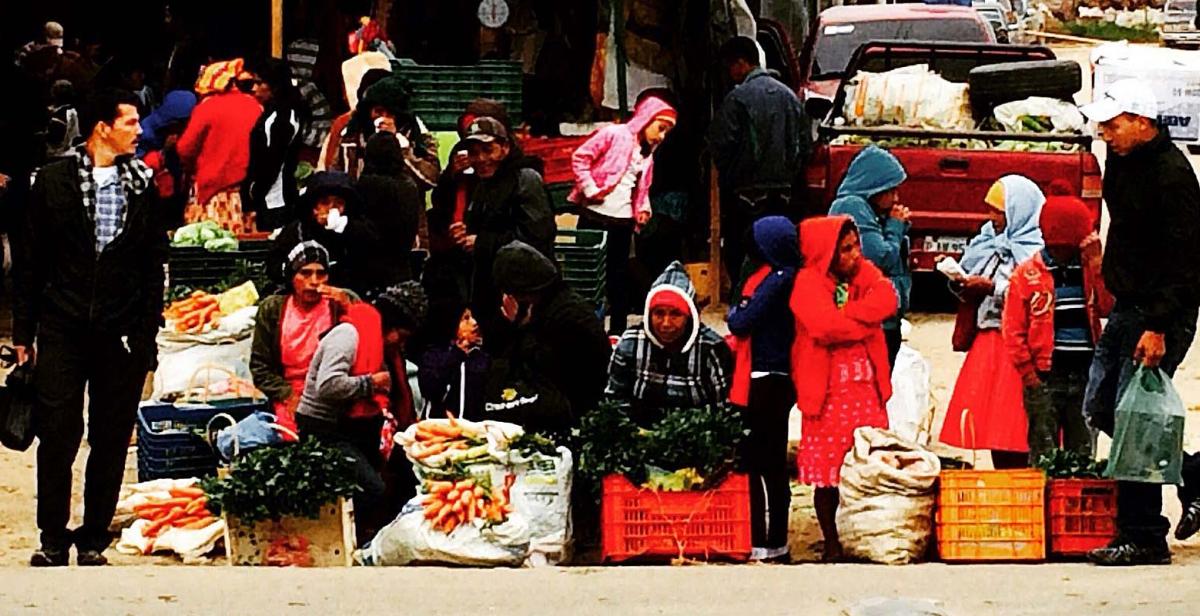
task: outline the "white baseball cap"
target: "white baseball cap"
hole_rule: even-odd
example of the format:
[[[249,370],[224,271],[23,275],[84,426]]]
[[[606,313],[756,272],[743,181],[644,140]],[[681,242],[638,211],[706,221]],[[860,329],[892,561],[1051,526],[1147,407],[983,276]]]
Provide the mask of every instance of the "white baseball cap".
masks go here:
[[[1099,123],[1106,122],[1124,113],[1145,117],[1156,121],[1158,117],[1158,99],[1148,84],[1138,79],[1125,79],[1112,84],[1090,104],[1083,106],[1079,109],[1089,120]]]

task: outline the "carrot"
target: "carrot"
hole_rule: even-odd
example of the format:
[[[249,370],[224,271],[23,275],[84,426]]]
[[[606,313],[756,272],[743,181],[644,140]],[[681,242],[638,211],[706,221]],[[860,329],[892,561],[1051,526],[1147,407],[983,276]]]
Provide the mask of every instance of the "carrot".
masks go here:
[[[153,521],[143,532],[144,536],[148,536],[153,537],[157,536],[163,527],[175,520],[183,517],[183,509],[178,507],[173,509],[166,515]]]
[[[474,492],[469,490],[463,492],[460,500],[462,501],[464,505],[468,505],[474,502]]]
[[[458,514],[463,512],[464,506],[462,500],[456,500],[458,501],[453,501],[452,508],[453,513]]]
[[[447,502],[452,503],[456,501],[460,498],[461,493],[456,487],[446,494],[445,499]]]
[[[449,481],[432,481],[429,486],[429,491],[434,494],[445,494],[451,491],[454,487],[454,483]]]
[[[184,530],[193,530],[205,528],[212,524],[215,520],[215,518],[211,516],[207,516],[196,520],[182,527]]]
[[[185,507],[185,512],[190,515],[195,514],[196,512],[206,508],[207,499],[202,496],[194,500]]]
[[[196,516],[188,515],[180,518],[169,523],[169,526],[177,528],[181,528],[206,516]]]
[[[476,498],[482,498],[484,494],[484,489],[480,486],[476,485],[473,490],[473,493]]]
[[[476,501],[473,499],[471,499],[467,507],[466,518],[467,523],[473,522],[476,517],[477,512]]]
[[[436,528],[440,523],[444,521],[446,517],[452,513],[452,507],[448,504],[443,505],[438,514],[434,519],[432,524]]]
[[[195,499],[184,497],[175,497],[167,500],[159,501],[160,506],[175,508],[174,507],[184,508]]]
[[[447,426],[439,424],[432,424],[426,429],[435,436],[443,436],[451,439],[461,437],[461,429],[456,426]]]
[[[434,519],[438,514],[443,505],[441,502],[433,501],[424,509],[424,518],[430,520]]]
[[[465,479],[456,483],[455,486],[456,489],[461,491],[468,490],[472,490],[475,484],[474,480],[470,479]]]
[[[170,490],[171,497],[183,497],[193,499],[204,497],[205,495],[204,491],[197,487],[185,487],[181,488],[174,488]]]
[[[446,413],[450,426],[457,428],[457,420],[455,416],[451,411],[447,410]]]

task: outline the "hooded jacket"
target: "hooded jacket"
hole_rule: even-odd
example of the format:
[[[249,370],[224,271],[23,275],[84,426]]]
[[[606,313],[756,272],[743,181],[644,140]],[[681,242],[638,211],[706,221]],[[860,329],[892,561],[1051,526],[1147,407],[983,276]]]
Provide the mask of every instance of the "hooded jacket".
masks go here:
[[[791,189],[810,152],[811,146],[810,123],[796,94],[765,70],[759,67],[727,95],[709,129],[708,137],[723,191],[738,191],[750,189]]]
[[[404,153],[398,142],[389,135],[375,135],[368,141],[363,172],[357,181],[357,190],[362,200],[361,218],[375,231],[370,237],[373,243],[365,247],[366,253],[362,285],[371,288],[385,287],[412,279],[412,259],[411,252],[417,236],[421,210],[424,205],[421,190],[410,176],[404,172]]]
[[[265,232],[295,219],[298,194],[296,175],[303,133],[309,124],[307,110],[302,107],[302,101],[285,100],[281,99],[271,102],[257,121],[250,135],[250,155],[246,180],[243,186],[244,207],[248,207],[257,214],[260,222],[265,223]],[[269,208],[267,198],[277,183],[280,185],[284,205],[276,208]]]
[[[875,370],[876,383],[882,404],[891,397],[890,370],[887,347],[881,324],[894,315],[897,307],[896,293],[890,282],[872,262],[862,259],[858,271],[849,282],[849,299],[844,307],[838,309],[835,298],[838,282],[830,272],[842,228],[853,223],[847,216],[832,216],[808,219],[800,227],[801,247],[805,265],[797,274],[790,301],[796,328],[792,354],[792,376],[797,395],[797,405],[807,418],[822,414],[832,369],[832,348],[849,344],[864,344]]]
[[[790,354],[794,329],[794,320],[789,307],[789,300],[795,275],[800,262],[798,231],[796,225],[783,216],[770,216],[757,220],[752,227],[753,238],[759,252],[766,260],[747,280],[741,292],[741,299],[730,308],[727,320],[729,328],[735,340],[735,364],[730,401],[743,407],[748,404],[752,372],[790,374]]]
[[[593,305],[582,299],[563,282],[554,263],[532,247],[520,242],[512,242],[504,247],[496,257],[496,274],[519,271],[524,273],[519,280],[514,277],[496,277],[506,282],[505,290],[511,293],[536,295],[538,299],[528,307],[528,321],[511,327],[493,358],[485,391],[484,418],[516,423],[525,427],[527,431],[563,434],[573,426],[576,418],[595,408],[604,390],[606,363],[612,349]]]
[[[657,97],[648,97],[636,106],[634,115],[627,123],[611,125],[598,130],[573,153],[572,167],[576,180],[574,188],[568,197],[569,202],[587,206],[591,201],[602,199],[616,187],[628,171],[635,155],[641,148],[641,133],[658,115],[674,111],[671,106]],[[654,160],[652,154],[647,157],[644,170],[639,178],[632,195],[632,206],[628,218],[635,218],[639,213],[651,211],[649,194],[653,179]]]
[[[682,263],[672,262],[655,283],[647,297],[651,297],[661,291],[677,293],[686,303],[691,316],[690,329],[682,347],[677,352],[666,349],[652,332],[649,301],[646,306],[642,324],[628,329],[615,347],[609,367],[609,378],[605,393],[607,398],[629,409],[641,425],[651,425],[664,411],[675,408],[692,408],[723,405],[727,402],[730,385],[732,358],[729,347],[719,334],[704,324],[694,301],[695,289]]]
[[[167,93],[161,106],[141,121],[142,134],[138,139],[137,154],[140,158],[149,152],[161,149],[163,145],[162,137],[157,133],[162,129],[173,123],[187,120],[191,116],[197,102],[194,92],[183,90],[176,90]]]
[[[911,225],[887,215],[880,216],[870,201],[872,197],[900,186],[907,178],[906,172],[894,155],[874,145],[868,145],[852,160],[829,211],[830,215],[849,215],[858,228],[864,256],[877,266],[892,282],[898,296],[899,308],[897,315],[884,323],[884,329],[897,329],[908,310],[912,281],[908,265],[909,244],[907,235]]]
[[[1180,317],[1194,313],[1200,300],[1200,241],[1200,190],[1195,173],[1188,160],[1161,130],[1158,137],[1125,156],[1109,153],[1104,181],[1104,192],[1110,218],[1102,271],[1108,287],[1121,305],[1131,305],[1142,311],[1149,331],[1163,332]]]

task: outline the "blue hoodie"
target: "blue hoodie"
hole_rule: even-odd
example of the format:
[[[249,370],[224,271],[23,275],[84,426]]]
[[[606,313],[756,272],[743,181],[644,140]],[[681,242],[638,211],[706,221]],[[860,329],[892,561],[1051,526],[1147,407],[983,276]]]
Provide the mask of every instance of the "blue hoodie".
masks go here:
[[[726,320],[731,333],[740,338],[751,338],[751,371],[790,374],[790,352],[794,331],[794,318],[789,306],[793,280],[801,262],[797,226],[783,216],[768,216],[756,221],[752,228],[753,238],[759,252],[773,270],[757,287],[752,296],[741,295],[740,300],[731,306]]]
[[[864,256],[876,265],[892,282],[897,292],[899,302],[897,315],[884,323],[884,329],[896,329],[907,311],[912,283],[908,263],[908,232],[910,224],[877,213],[870,201],[871,197],[900,186],[907,178],[904,168],[892,154],[874,145],[868,145],[852,160],[829,211],[830,215],[850,215],[858,227]]]
[[[190,91],[182,90],[175,90],[166,94],[162,105],[141,121],[142,132],[139,141],[136,154],[140,157],[151,151],[160,150],[163,146],[162,138],[157,132],[171,123],[189,119],[197,103],[196,95]]]

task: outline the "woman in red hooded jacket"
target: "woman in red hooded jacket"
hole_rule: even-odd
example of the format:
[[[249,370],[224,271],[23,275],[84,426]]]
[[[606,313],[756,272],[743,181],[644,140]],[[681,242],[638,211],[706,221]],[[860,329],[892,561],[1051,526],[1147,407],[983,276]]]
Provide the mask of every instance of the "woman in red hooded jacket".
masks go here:
[[[840,467],[846,452],[851,448],[854,429],[863,426],[886,428],[889,423],[884,405],[891,395],[888,351],[881,323],[896,313],[898,303],[895,288],[876,266],[863,258],[858,231],[848,215],[808,219],[800,226],[800,242],[805,265],[796,276],[790,303],[796,322],[792,356],[792,373],[797,395],[797,404],[803,415],[803,432],[797,456],[800,482],[815,486],[814,504],[825,543],[823,557],[826,562],[839,559],[842,552],[835,521],[839,498]]]

